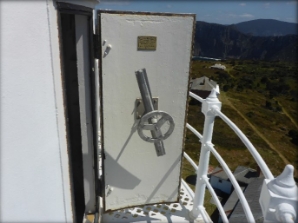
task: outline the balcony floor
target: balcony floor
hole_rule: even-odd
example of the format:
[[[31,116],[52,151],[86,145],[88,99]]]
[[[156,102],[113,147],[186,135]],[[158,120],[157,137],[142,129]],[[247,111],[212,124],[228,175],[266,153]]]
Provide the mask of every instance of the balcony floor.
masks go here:
[[[193,193],[183,180],[182,180],[180,192],[180,203],[164,204],[147,205],[133,208],[129,208],[111,212],[103,214],[102,217],[101,222],[107,223],[114,222],[174,222],[181,223],[186,222],[190,222],[189,215],[189,211],[192,210],[193,204]]]

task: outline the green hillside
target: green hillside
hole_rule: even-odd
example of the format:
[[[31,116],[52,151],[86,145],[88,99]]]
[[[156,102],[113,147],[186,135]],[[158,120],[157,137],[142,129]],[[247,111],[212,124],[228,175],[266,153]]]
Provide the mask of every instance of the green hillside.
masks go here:
[[[215,63],[212,61],[193,61],[191,76],[193,78],[205,76],[209,77],[218,82],[221,92],[219,98],[222,103],[222,112],[232,120],[244,133],[249,139],[261,155],[274,175],[279,175],[287,163],[294,164],[296,180],[298,175],[297,171],[298,167],[298,147],[297,143],[298,133],[298,108],[297,104],[298,100],[298,96],[297,92],[298,86],[297,78],[298,68],[294,63],[256,61],[227,60],[229,61],[219,62],[227,67],[226,71],[212,69],[208,68]],[[218,151],[227,163],[232,171],[239,165],[249,166],[253,168],[257,167],[256,163],[244,145],[236,135],[218,116],[215,120],[215,127],[212,141]],[[190,103],[188,110],[188,118],[187,122],[193,126],[202,133],[204,117],[201,111],[201,106]],[[185,142],[185,151],[198,163],[201,144],[196,136],[188,130],[187,131]],[[183,172],[184,178],[195,173],[192,167],[184,159]],[[219,165],[215,158],[211,155],[210,165],[214,167]]]

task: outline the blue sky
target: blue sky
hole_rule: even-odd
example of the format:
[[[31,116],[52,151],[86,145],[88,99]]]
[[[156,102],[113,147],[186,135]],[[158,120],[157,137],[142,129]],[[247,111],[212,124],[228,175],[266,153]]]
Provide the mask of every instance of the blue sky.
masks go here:
[[[257,19],[274,19],[282,21],[297,23],[298,0],[286,0],[264,1],[258,0],[242,1],[236,0],[232,1],[222,0],[168,0],[160,0],[162,1],[154,0],[101,0],[97,8],[102,9],[120,10],[129,11],[139,11],[162,12],[185,13],[195,13],[198,21],[204,21],[212,23],[227,24],[232,24]]]

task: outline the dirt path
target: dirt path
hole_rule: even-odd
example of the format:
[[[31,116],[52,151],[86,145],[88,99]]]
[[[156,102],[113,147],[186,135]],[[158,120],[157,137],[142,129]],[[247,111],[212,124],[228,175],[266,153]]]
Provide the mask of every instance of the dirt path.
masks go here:
[[[283,112],[291,121],[296,127],[298,130],[298,125],[294,118],[292,117],[282,105],[280,102],[281,101],[277,101],[279,106],[281,107]]]
[[[223,103],[228,105],[236,111],[247,123],[259,136],[259,137],[263,139],[272,150],[276,152],[283,161],[286,164],[290,164],[290,163],[280,151],[264,136],[249,120],[236,108],[226,96],[223,92],[223,95],[221,92],[221,98]]]

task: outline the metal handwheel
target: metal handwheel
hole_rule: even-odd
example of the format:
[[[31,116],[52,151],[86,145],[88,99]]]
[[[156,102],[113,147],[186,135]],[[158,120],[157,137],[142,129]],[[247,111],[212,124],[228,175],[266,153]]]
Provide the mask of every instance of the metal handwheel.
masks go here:
[[[144,115],[141,119],[138,126],[138,133],[139,135],[144,141],[153,143],[158,141],[167,139],[172,133],[174,129],[175,125],[173,118],[167,113],[163,111],[154,110]],[[160,134],[155,138],[144,135],[143,130],[148,130],[160,132]],[[169,123],[169,127],[166,133],[164,135],[161,131],[161,127],[168,121]]]
[[[140,70],[136,71],[136,76],[139,88],[144,106],[145,110],[145,114],[141,118],[139,122],[138,129],[138,134],[144,141],[154,143],[155,148],[157,156],[162,156],[166,154],[163,142],[163,140],[167,139],[172,133],[174,129],[174,121],[172,117],[168,114],[166,112],[155,110],[152,101],[152,96],[146,70],[145,68]],[[162,133],[161,130],[162,125],[168,121],[170,124],[169,128],[165,134]],[[150,130],[152,137],[144,135],[143,130]]]

